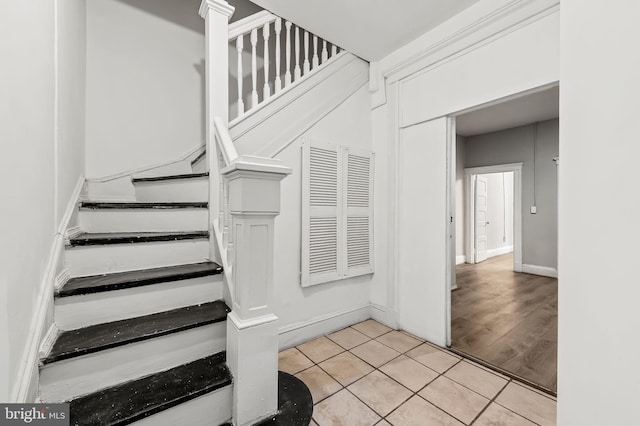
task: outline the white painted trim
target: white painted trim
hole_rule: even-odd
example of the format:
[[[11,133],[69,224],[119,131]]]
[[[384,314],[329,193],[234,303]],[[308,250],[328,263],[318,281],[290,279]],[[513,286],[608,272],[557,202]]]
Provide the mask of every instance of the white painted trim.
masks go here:
[[[557,273],[557,269],[549,267],[542,266],[536,265],[522,264],[522,272],[525,273],[543,276],[557,278],[558,274]]]
[[[464,255],[457,255],[456,258],[456,265],[458,265],[466,263],[466,256]]]
[[[278,341],[280,350],[295,346],[299,344],[312,339],[335,331],[365,320],[371,318],[371,309],[370,304],[366,304],[345,309],[281,327],[278,330],[279,336]]]
[[[446,223],[445,243],[446,251],[445,274],[445,280],[447,287],[445,294],[445,308],[444,312],[445,336],[445,345],[450,346],[452,341],[451,334],[451,290],[457,289],[456,278],[456,265],[453,263],[456,255],[456,225],[455,221],[456,213],[455,203],[456,171],[456,160],[457,156],[456,151],[457,146],[456,123],[456,118],[451,116],[447,118],[446,127],[446,189],[445,193],[446,213],[445,217]]]
[[[97,183],[106,182],[144,172],[188,160],[192,157],[195,158],[206,149],[206,145],[202,144],[191,149],[182,155],[177,159],[173,159],[162,162],[144,166],[134,169],[132,169],[101,177],[86,178],[87,182]],[[122,198],[115,199],[117,198],[102,197],[101,200],[108,201],[115,201],[122,200]],[[96,199],[93,196],[92,199]]]
[[[78,225],[67,228],[65,232],[64,237],[65,244],[68,244],[69,241],[83,232],[83,231],[80,226],[81,225]]]
[[[59,330],[55,323],[52,323],[47,332],[40,346],[38,355],[40,359],[44,358],[49,355],[49,354],[58,335]]]
[[[234,12],[235,8],[229,5],[227,1],[223,0],[203,0],[199,9],[199,14],[202,18],[206,19],[209,11],[214,11],[218,13],[226,16],[230,19]]]
[[[399,328],[397,320],[397,312],[390,308],[382,306],[377,304],[370,303],[371,318],[385,325],[394,329],[398,329]]]
[[[474,215],[474,192],[473,177],[478,174],[513,172],[514,176],[514,243],[513,247],[514,257],[514,272],[522,272],[522,171],[523,163],[508,163],[510,164],[497,165],[469,168],[464,168],[465,195],[466,199],[465,208],[466,225],[465,230],[465,236],[466,240],[465,251],[466,258],[469,263],[474,263],[474,225],[473,221]]]
[[[53,287],[57,290],[63,287],[66,282],[71,278],[69,272],[67,268],[65,268],[60,271],[56,277],[55,282],[55,286]]]
[[[487,252],[487,256],[488,258],[497,256],[509,253],[513,251],[514,249],[512,244],[511,246],[499,247],[500,248],[488,249]]]
[[[38,382],[38,359],[40,347],[46,329],[49,309],[53,307],[53,292],[57,275],[57,269],[64,251],[64,236],[84,186],[85,178],[81,175],[78,180],[69,200],[64,214],[61,219],[54,237],[43,278],[40,284],[34,312],[30,326],[29,337],[23,353],[16,381],[12,390],[11,401],[22,403],[28,402],[29,397],[36,394]]]

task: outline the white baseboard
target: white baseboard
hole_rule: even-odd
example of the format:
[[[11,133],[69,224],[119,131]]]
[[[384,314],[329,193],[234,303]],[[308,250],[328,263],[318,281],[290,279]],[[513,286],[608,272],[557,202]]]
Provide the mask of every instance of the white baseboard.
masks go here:
[[[51,247],[46,269],[41,282],[33,316],[30,326],[29,339],[25,347],[19,369],[16,382],[13,387],[11,396],[12,402],[23,403],[35,401],[38,387],[38,359],[41,346],[46,337],[50,335],[52,323],[46,322],[54,316],[49,314],[53,308],[53,293],[62,263],[66,231],[85,183],[85,176],[80,176],[67,204],[65,212],[60,221]]]
[[[525,273],[544,276],[548,277],[557,278],[557,269],[549,267],[535,265],[523,264],[522,267],[522,272]]]
[[[394,329],[398,329],[397,316],[397,312],[389,308],[376,304],[372,303],[370,306],[371,314],[371,318],[385,325]]]
[[[513,252],[513,245],[509,246],[492,249],[487,250],[487,256],[488,258],[505,254]]]
[[[460,265],[461,264],[466,263],[466,256],[464,255],[457,255],[456,258],[456,265]]]
[[[369,304],[367,304],[346,309],[332,313],[316,317],[309,320],[288,325],[279,328],[279,350],[286,349],[312,339],[335,331],[365,320],[371,318],[371,309]]]

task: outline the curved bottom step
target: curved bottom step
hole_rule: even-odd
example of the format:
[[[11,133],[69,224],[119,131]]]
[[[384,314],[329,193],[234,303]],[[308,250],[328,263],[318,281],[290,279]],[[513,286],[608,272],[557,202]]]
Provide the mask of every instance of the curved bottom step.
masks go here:
[[[274,415],[255,424],[255,426],[308,426],[311,421],[313,410],[313,403],[312,396],[307,386],[299,379],[285,372],[279,371],[278,380],[278,412]]]

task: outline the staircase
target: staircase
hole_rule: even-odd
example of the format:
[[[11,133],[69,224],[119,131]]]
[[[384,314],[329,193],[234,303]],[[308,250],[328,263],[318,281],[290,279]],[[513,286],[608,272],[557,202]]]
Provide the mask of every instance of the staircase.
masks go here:
[[[229,132],[228,80],[215,77],[228,72],[228,45],[236,46],[240,73],[244,37],[251,39],[253,87],[245,92],[239,79],[234,123],[256,115],[273,101],[340,54],[337,47],[265,11],[228,26],[227,20],[233,10],[224,0],[203,0],[200,13],[206,21],[207,53],[207,150],[191,161],[191,173],[171,174],[156,170],[156,175],[131,176],[136,202],[112,202],[80,201],[77,212],[80,231],[69,237],[63,258],[68,277],[54,292],[54,320],[57,330],[40,355],[39,399],[44,402],[70,402],[72,425],[235,425],[264,424],[309,425],[312,407],[310,392],[298,379],[277,371],[278,335],[277,316],[272,312],[274,221],[280,210],[280,181],[292,171],[273,158],[238,155]],[[256,45],[259,31],[264,39],[265,81],[259,98],[256,82]],[[270,27],[280,42],[275,44],[275,79],[269,79],[269,47]],[[279,51],[286,42],[285,57]],[[245,109],[243,97],[251,99]]]

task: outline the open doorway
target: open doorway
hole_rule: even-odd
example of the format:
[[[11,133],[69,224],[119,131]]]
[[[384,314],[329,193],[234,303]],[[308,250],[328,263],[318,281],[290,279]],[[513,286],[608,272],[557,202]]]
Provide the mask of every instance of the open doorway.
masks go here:
[[[452,252],[452,279],[450,340],[452,349],[549,392],[555,393],[557,378],[557,209],[558,114],[558,87],[552,87],[535,93],[461,114],[456,117],[455,185],[451,185],[455,207],[455,248]]]

